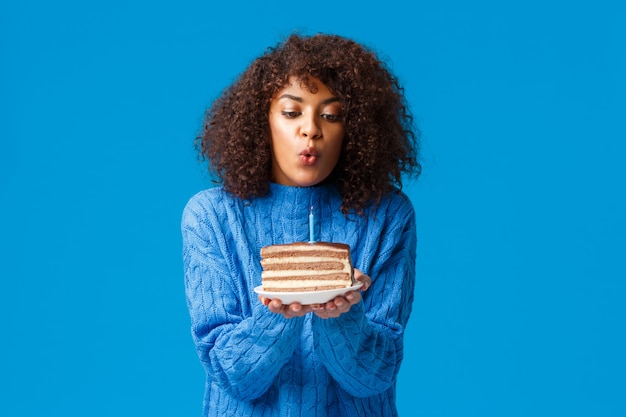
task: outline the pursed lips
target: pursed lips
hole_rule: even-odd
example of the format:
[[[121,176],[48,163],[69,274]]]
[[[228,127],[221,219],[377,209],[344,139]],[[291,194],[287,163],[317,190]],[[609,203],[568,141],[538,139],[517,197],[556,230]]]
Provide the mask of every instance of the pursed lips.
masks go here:
[[[315,163],[319,157],[319,155],[317,151],[313,148],[306,148],[299,153],[299,156],[302,162],[306,165],[311,165],[315,164]]]

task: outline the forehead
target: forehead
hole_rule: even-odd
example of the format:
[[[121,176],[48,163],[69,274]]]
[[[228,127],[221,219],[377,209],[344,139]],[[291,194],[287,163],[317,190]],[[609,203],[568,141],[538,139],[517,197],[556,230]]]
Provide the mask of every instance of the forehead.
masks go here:
[[[283,95],[288,93],[291,96],[297,95],[298,97],[314,95],[318,97],[334,97],[334,93],[320,80],[312,76],[302,77],[290,76],[288,82],[288,83],[275,94],[274,99],[280,99]]]

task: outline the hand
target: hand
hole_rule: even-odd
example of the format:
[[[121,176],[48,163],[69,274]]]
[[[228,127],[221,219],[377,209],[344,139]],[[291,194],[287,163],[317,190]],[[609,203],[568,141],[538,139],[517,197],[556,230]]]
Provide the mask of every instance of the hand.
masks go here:
[[[264,305],[267,306],[270,312],[283,315],[283,317],[287,318],[300,317],[305,315],[312,311],[312,309],[310,305],[303,306],[299,303],[294,303],[287,305],[283,305],[281,300],[277,299],[271,299],[259,295],[258,297],[260,302]]]
[[[325,319],[338,317],[342,314],[350,310],[351,306],[360,302],[361,298],[360,291],[366,291],[371,285],[371,278],[355,268],[354,273],[355,279],[363,283],[362,287],[359,290],[351,291],[342,296],[339,296],[324,304],[316,304],[309,306],[318,317]]]

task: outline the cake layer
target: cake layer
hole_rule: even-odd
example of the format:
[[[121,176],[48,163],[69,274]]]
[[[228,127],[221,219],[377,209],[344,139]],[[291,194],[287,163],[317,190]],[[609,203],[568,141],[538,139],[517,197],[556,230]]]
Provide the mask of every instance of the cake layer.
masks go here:
[[[284,287],[264,286],[263,289],[268,292],[305,292],[316,291],[333,290],[342,288],[346,288],[348,287],[333,285],[321,285],[317,286],[310,286],[296,287],[292,286],[288,287]]]
[[[276,252],[272,252],[262,256],[266,259],[278,259],[298,257],[306,256],[315,257],[322,257],[338,259],[345,259],[345,254],[341,252],[337,251],[315,250],[299,250],[289,249],[284,251]]]
[[[319,271],[319,273],[313,274],[309,271],[275,271],[271,273],[262,273],[263,282],[276,281],[298,281],[309,280],[332,281],[338,281],[347,282],[351,280],[351,274],[334,271]]]
[[[265,271],[288,270],[343,270],[345,265],[344,263],[338,261],[334,262],[330,261],[318,261],[310,262],[306,260],[292,263],[286,262],[262,262],[262,265]]]
[[[286,292],[299,292],[346,288],[352,286],[354,282],[349,246],[341,243],[317,242],[312,243],[304,242],[267,246],[261,249],[261,263],[263,267],[262,276],[262,285],[265,291]]]
[[[302,242],[301,243],[285,244],[266,246],[261,249],[261,257],[265,259],[269,258],[273,258],[307,256],[312,256],[319,257],[324,256],[343,259],[349,256],[349,245],[339,243],[319,242],[312,243]]]

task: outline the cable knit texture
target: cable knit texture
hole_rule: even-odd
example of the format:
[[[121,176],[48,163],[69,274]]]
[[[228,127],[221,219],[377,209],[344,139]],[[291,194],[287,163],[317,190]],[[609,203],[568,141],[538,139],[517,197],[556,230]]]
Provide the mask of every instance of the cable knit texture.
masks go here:
[[[203,416],[313,416],[317,417],[396,416],[395,395],[396,378],[403,355],[403,333],[411,311],[414,290],[416,234],[413,206],[402,192],[389,194],[375,210],[367,211],[365,216],[345,216],[340,212],[341,197],[333,186],[302,188],[271,184],[270,195],[247,202],[230,196],[221,187],[205,190],[192,197],[183,213],[182,225],[185,286],[194,343],[207,375]],[[338,318],[323,320],[312,314],[290,320],[271,312],[259,302],[253,289],[261,283],[260,250],[262,246],[309,240],[308,214],[313,205],[316,219],[315,236],[318,241],[342,242],[350,245],[354,266],[372,278],[372,286],[362,294],[362,301]]]

